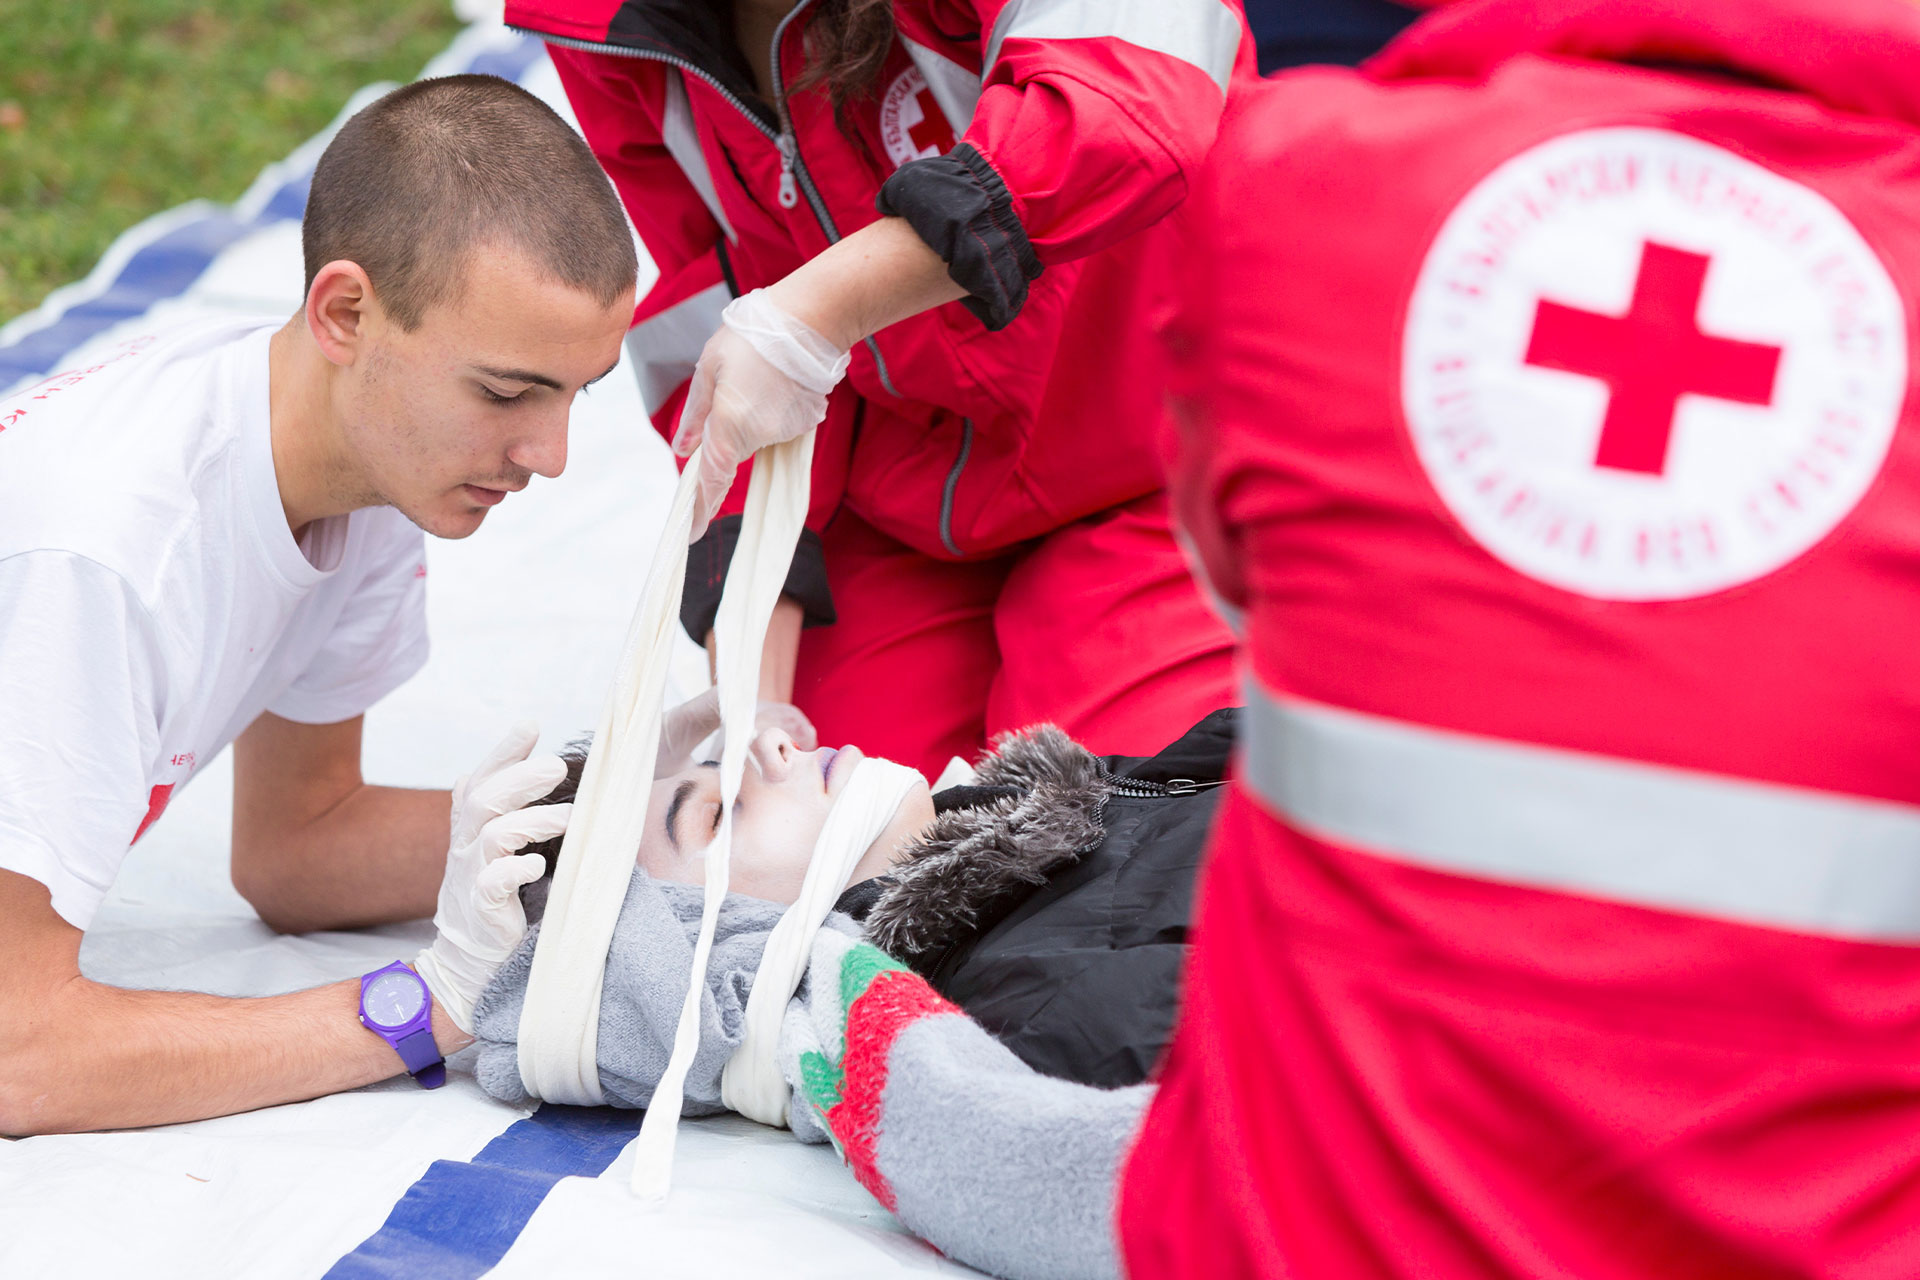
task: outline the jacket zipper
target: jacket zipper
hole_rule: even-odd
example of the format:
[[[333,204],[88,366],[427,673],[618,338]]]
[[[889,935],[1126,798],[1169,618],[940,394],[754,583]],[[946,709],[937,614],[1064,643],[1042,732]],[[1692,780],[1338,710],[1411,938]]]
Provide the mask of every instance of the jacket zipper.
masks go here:
[[[772,38],[770,76],[774,89],[777,130],[768,128],[746,103],[711,74],[685,58],[569,37],[553,36],[516,25],[512,30],[559,46],[591,52],[660,62],[694,75],[712,87],[775,144],[782,160],[777,199],[782,208],[796,208],[799,192],[804,192],[821,229],[831,245],[843,238],[806,170],[792,127],[780,71],[780,48],[788,24],[810,6],[811,0],[801,0],[779,23]],[[896,398],[900,396],[874,337],[863,340],[875,360],[877,374],[884,389]]]
[[[781,47],[787,26],[810,6],[812,0],[800,0],[778,24],[773,35],[770,53],[770,79],[774,92],[776,115],[782,128],[776,143],[782,155],[782,170],[778,198],[784,208],[793,208],[796,202],[793,191],[795,183],[805,194],[818,223],[831,245],[842,238],[806,167],[800,152],[787,104],[781,67]],[[863,340],[875,362],[877,376],[886,392],[898,398],[900,394],[891,379],[887,365],[874,337],[870,335]]]
[[[957,557],[962,554],[953,536],[952,522],[957,485],[968,460],[972,443],[973,425],[971,418],[963,419],[963,432],[960,447],[955,461],[945,482],[939,518],[939,530],[942,541],[949,553]]]
[[[829,243],[835,243],[842,237],[811,180],[800,153],[785,95],[781,64],[781,49],[785,33],[790,23],[810,7],[811,0],[799,0],[775,28],[770,53],[770,80],[773,91],[776,116],[780,126],[780,135],[776,140],[782,159],[779,199],[782,207],[791,208],[797,203],[793,190],[796,181],[807,197],[810,206]]]
[[[749,122],[777,145],[778,135],[763,122],[744,101],[732,92],[714,76],[688,60],[670,55],[570,37],[553,35],[523,27],[514,26],[509,28],[519,34],[538,39],[545,43],[587,52],[659,62],[671,65],[704,81],[744,115]]]
[[[781,155],[781,170],[778,189],[778,201],[781,207],[790,209],[796,206],[798,201],[798,191],[795,176],[795,160],[797,145],[790,134],[784,131],[777,136],[776,143]]]
[[[1096,758],[1102,779],[1108,791],[1100,797],[1096,805],[1093,817],[1094,824],[1101,832],[1100,840],[1105,840],[1105,809],[1113,796],[1135,799],[1162,799],[1189,795],[1224,785],[1224,781],[1200,781],[1183,778],[1172,779],[1166,784],[1116,775],[1101,761]]]
[[[1173,779],[1164,784],[1142,779],[1119,776],[1108,771],[1102,766],[1104,780],[1113,793],[1132,798],[1163,798],[1189,795],[1225,785],[1223,780],[1203,781],[1184,778]]]

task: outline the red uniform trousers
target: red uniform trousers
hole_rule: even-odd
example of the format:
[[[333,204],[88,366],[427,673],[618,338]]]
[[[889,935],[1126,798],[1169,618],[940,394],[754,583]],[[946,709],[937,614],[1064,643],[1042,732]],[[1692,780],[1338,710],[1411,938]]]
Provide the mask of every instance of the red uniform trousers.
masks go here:
[[[1231,635],[1203,600],[1168,529],[1165,495],[1155,493],[1064,527],[1016,554],[969,562],[938,561],[880,533],[843,507],[822,537],[839,621],[803,633],[794,700],[814,721],[823,743],[850,743],[936,776],[953,755],[972,759],[995,734],[1050,720],[1096,753],[1149,754],[1168,744],[1207,713],[1234,702]]]

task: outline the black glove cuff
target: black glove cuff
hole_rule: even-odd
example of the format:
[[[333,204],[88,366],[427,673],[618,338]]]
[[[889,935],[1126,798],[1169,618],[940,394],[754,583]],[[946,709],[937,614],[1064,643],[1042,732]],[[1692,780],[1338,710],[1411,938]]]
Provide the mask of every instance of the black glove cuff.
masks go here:
[[[972,145],[962,142],[946,155],[911,161],[897,170],[882,186],[875,204],[882,215],[904,217],[920,237],[946,261],[950,277],[969,291],[962,303],[991,330],[1003,329],[1018,315],[1026,300],[1029,284],[1043,269],[1013,207],[1012,198],[1002,178]]]
[[[730,515],[714,519],[706,533],[690,547],[680,614],[682,625],[695,642],[703,645],[714,624],[732,556],[740,536],[742,516]],[[818,534],[809,528],[802,530],[782,593],[802,604],[806,627],[831,625],[837,618],[825,568],[823,544]]]

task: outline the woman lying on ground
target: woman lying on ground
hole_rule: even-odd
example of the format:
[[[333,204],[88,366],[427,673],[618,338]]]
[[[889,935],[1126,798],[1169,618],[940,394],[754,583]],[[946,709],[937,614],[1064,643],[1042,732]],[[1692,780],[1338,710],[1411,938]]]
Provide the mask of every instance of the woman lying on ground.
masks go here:
[[[861,862],[815,945],[812,969],[788,1013],[779,1053],[794,1095],[789,1122],[803,1140],[833,1140],[862,1182],[915,1231],[955,1258],[1012,1278],[1116,1275],[1112,1212],[1117,1171],[1152,1088],[1141,1084],[1170,1037],[1198,858],[1233,739],[1234,712],[1220,711],[1153,758],[1096,757],[1049,725],[1005,736],[963,785],[912,793]],[[719,822],[717,769],[688,762],[663,768],[609,955],[601,1003],[598,1062],[608,1100],[644,1108],[665,1066],[685,991],[701,911],[704,850]],[[803,752],[777,727],[755,737],[735,819],[731,872],[707,976],[701,1044],[685,1086],[689,1115],[721,1111],[721,1071],[741,1040],[743,1015],[767,935],[796,896],[827,812],[861,756],[856,747]],[[477,1008],[478,1079],[496,1097],[525,1101],[515,1041],[537,927],[497,975]],[[571,798],[584,753],[570,753],[568,778],[545,802]],[[530,920],[544,908],[545,879],[526,890]]]

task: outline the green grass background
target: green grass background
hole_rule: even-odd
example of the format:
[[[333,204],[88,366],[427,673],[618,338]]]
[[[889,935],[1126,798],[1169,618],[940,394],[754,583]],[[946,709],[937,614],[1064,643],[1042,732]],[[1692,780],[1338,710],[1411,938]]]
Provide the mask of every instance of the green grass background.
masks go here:
[[[216,4],[162,0],[0,0],[0,324],[36,305],[53,288],[85,276],[115,236],[145,217],[198,196],[224,201],[236,199],[265,165],[280,158],[328,123],[355,89],[373,80],[411,80],[459,29],[448,0],[229,0]]]

